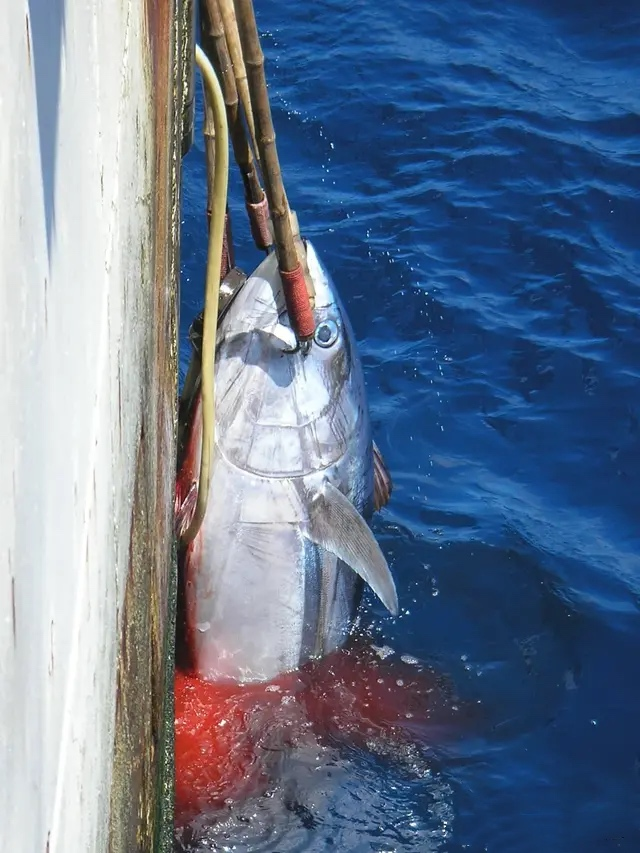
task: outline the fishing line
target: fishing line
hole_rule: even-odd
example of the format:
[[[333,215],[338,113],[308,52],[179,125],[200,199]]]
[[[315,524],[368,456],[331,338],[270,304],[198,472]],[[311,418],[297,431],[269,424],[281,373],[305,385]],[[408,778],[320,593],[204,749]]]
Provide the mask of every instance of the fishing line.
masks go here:
[[[214,190],[209,231],[206,278],[202,346],[201,398],[202,402],[202,441],[197,501],[194,513],[187,529],[181,537],[185,544],[190,543],[198,533],[207,509],[215,424],[214,371],[215,347],[217,331],[220,279],[228,188],[229,155],[228,148],[228,129],[225,105],[220,85],[212,66],[203,50],[196,44],[196,62],[202,76],[206,95],[212,110],[215,130]]]

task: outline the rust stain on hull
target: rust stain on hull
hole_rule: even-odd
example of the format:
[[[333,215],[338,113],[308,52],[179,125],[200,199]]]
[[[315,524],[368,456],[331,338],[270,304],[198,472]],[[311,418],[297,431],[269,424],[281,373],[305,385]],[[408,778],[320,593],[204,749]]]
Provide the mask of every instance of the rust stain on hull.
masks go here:
[[[173,513],[177,419],[177,298],[179,259],[179,213],[180,149],[183,105],[181,63],[180,0],[147,0],[147,61],[155,153],[155,171],[150,209],[152,244],[147,255],[147,265],[150,324],[145,341],[142,408],[132,512],[129,566],[121,624],[120,654],[118,664],[114,754],[109,843],[111,853],[127,853],[170,849],[172,770],[173,704],[171,700],[174,596]]]

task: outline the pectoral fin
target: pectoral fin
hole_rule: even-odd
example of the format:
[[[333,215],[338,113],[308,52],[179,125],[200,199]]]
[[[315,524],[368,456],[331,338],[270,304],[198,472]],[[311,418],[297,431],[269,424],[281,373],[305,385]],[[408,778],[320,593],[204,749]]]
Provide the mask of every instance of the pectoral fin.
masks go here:
[[[381,452],[375,442],[373,442],[374,482],[374,510],[378,511],[388,504],[393,487],[392,480],[389,472]]]
[[[398,615],[398,600],[394,581],[384,556],[368,525],[348,499],[331,484],[326,483],[321,490],[312,496],[309,511],[309,527],[305,534],[311,541],[329,551],[348,565],[369,585],[392,615]]]

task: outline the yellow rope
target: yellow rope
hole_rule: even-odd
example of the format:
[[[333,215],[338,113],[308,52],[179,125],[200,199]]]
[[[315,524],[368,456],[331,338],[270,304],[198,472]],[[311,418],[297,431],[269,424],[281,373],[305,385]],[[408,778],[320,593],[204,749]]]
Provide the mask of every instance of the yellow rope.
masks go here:
[[[210,226],[207,261],[202,348],[202,370],[201,385],[202,407],[202,443],[197,502],[193,517],[188,528],[181,537],[186,545],[195,538],[203,521],[207,508],[215,425],[214,376],[215,347],[216,342],[221,265],[228,186],[228,130],[225,106],[221,88],[211,64],[203,50],[196,44],[196,62],[203,78],[205,91],[213,112],[215,132],[214,194]]]

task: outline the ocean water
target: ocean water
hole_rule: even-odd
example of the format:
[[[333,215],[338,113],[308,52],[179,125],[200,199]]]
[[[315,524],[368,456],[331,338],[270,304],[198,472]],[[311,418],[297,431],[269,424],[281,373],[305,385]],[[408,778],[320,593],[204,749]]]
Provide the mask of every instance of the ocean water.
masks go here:
[[[375,521],[376,532],[396,578],[402,614],[390,619],[372,595],[364,599],[362,620],[380,643],[445,675],[478,715],[443,743],[427,726],[415,731],[416,758],[400,763],[358,747],[324,746],[289,757],[280,790],[296,785],[295,809],[278,790],[200,831],[189,849],[255,851],[489,851],[493,853],[584,853],[640,849],[640,4],[476,0],[436,3],[426,0],[293,2],[256,2],[285,186],[299,220],[331,271],[347,306],[363,357],[375,435],[396,483],[391,502]],[[181,371],[188,362],[187,329],[202,301],[206,247],[204,149],[200,133],[184,164],[181,325]],[[236,262],[249,272],[260,259],[249,238],[236,169],[231,183]]]

